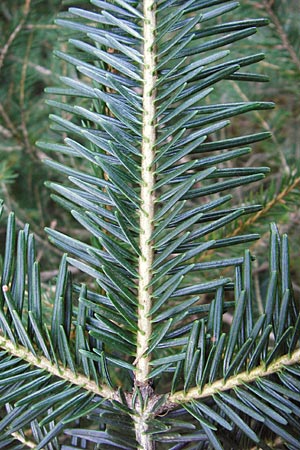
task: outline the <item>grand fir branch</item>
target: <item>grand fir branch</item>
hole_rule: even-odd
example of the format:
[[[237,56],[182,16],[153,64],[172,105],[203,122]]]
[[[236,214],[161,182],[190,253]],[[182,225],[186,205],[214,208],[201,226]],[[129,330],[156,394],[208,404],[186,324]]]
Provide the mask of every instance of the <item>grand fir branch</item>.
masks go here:
[[[284,355],[276,360],[267,367],[263,364],[249,372],[245,371],[236,375],[232,376],[225,381],[222,379],[216,381],[211,384],[205,385],[201,391],[198,387],[193,388],[186,392],[182,391],[175,392],[174,394],[170,395],[164,408],[170,407],[179,404],[188,402],[194,400],[200,400],[211,396],[221,391],[227,391],[245,384],[251,383],[260,378],[266,377],[279,372],[287,366],[295,365],[300,363],[300,349],[296,349],[291,355]]]
[[[80,374],[76,374],[69,369],[52,364],[48,359],[42,356],[35,356],[26,348],[22,346],[16,346],[11,341],[0,335],[0,348],[6,351],[10,354],[27,362],[32,366],[37,367],[54,376],[60,378],[89,391],[106,398],[109,399],[119,400],[119,396],[117,392],[105,385],[98,386],[98,384],[84,376]]]

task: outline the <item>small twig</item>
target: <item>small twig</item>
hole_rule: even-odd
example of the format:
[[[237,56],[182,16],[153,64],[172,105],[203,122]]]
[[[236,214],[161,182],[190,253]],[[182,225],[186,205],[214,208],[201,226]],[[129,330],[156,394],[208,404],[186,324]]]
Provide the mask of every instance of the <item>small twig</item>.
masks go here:
[[[23,437],[20,433],[16,432],[14,432],[10,434],[14,439],[18,440],[23,444],[27,446],[29,448],[35,449],[37,445],[37,444],[32,441],[28,440],[28,439]]]
[[[6,152],[21,151],[22,149],[23,148],[19,145],[11,146],[1,145],[0,143],[0,152]]]
[[[265,121],[260,112],[254,110],[254,114],[259,121],[262,125],[265,130],[272,133],[271,139],[272,139],[278,150],[283,168],[284,171],[288,174],[290,173],[290,169],[288,165],[284,154],[272,130],[268,123]],[[244,93],[240,87],[235,81],[231,81],[232,84],[234,89],[238,94],[245,102],[249,102],[250,101],[246,94]]]
[[[8,129],[11,131],[12,135],[16,136],[17,137],[19,133],[18,132],[13,123],[10,119],[5,110],[2,104],[0,102],[0,113]]]
[[[23,28],[30,30],[42,29],[43,30],[55,30],[59,28],[57,25],[53,24],[28,24]]]
[[[3,182],[1,185],[1,189],[4,195],[5,199],[4,205],[3,206],[5,211],[8,213],[11,211],[16,211],[18,208],[20,212],[20,209],[16,203],[11,199],[5,184]],[[40,243],[45,247],[49,248],[53,252],[59,255],[60,256],[62,255],[62,251],[56,248],[56,247],[49,243],[49,242],[46,238],[44,239],[38,234],[35,226],[31,223],[31,227],[33,231],[36,241]],[[22,220],[17,217],[16,218],[16,223],[22,228],[24,228],[25,224]]]
[[[60,270],[56,269],[54,270],[42,271],[40,275],[41,275],[41,278],[42,282],[47,283],[45,282],[49,281],[55,277],[56,277],[59,271]],[[76,274],[80,273],[79,269],[76,268],[72,266],[70,266],[69,268],[68,266],[68,271],[72,273],[72,274]]]
[[[282,438],[278,437],[273,441],[267,441],[266,444],[270,446],[273,449],[275,449],[275,447],[273,447],[278,445],[278,446],[283,444],[283,442]],[[250,449],[252,450],[264,450],[259,446],[255,446]]]
[[[0,347],[16,357],[22,359],[30,364],[43,370],[54,376],[65,380],[72,384],[76,385],[93,393],[109,399],[119,400],[119,393],[106,385],[100,385],[81,374],[75,374],[71,369],[54,365],[46,357],[42,356],[36,357],[26,348],[20,345],[16,346],[8,339],[0,335]],[[2,286],[4,293],[8,288],[7,286]]]
[[[24,8],[24,12],[23,17],[19,23],[10,35],[0,54],[0,71],[1,71],[4,61],[6,55],[12,43],[16,37],[23,27],[29,12],[31,0],[26,0],[25,3]]]
[[[297,187],[300,183],[300,177],[297,177],[291,185],[286,187],[280,192],[271,200],[259,211],[254,215],[250,217],[247,221],[240,223],[233,231],[228,233],[225,237],[227,238],[237,236],[241,234],[244,230],[258,221],[262,217],[266,214],[278,203],[282,203],[287,195]],[[198,262],[209,259],[212,253],[213,255],[213,250],[208,250],[202,255],[192,262]],[[257,244],[261,245],[263,238],[261,236],[260,240],[255,242],[252,246],[253,249]],[[269,237],[269,231],[264,235]]]
[[[1,125],[0,126],[0,134],[5,138],[11,138],[12,136],[12,134],[10,130],[6,128]]]
[[[169,397],[168,401],[172,404],[185,403],[195,399],[201,399],[209,397],[215,394],[233,389],[244,384],[251,383],[260,378],[269,376],[282,370],[286,366],[291,366],[300,363],[300,349],[296,349],[291,355],[285,355],[280,357],[266,368],[265,362],[250,372],[246,371],[235,375],[229,378],[225,383],[223,378],[210,384],[206,384],[201,391],[198,387],[193,388],[186,392],[184,391],[180,391],[176,392]]]
[[[57,77],[58,79],[58,75],[52,72],[50,69],[35,63],[31,62],[28,59],[27,64],[27,66],[33,69],[37,72],[43,76],[45,76]],[[12,55],[11,54],[8,58],[9,61],[18,62],[18,63],[22,63],[22,59]]]
[[[24,15],[27,16],[29,12],[31,3],[31,0],[25,0],[24,11]]]
[[[29,140],[25,114],[26,109],[25,106],[25,85],[27,70],[30,51],[32,45],[33,33],[31,32],[27,43],[25,56],[24,61],[22,67],[20,87],[20,100],[21,122],[21,127],[25,145],[28,154],[31,155],[32,153],[31,146]]]
[[[24,18],[23,18],[11,34],[8,39],[1,52],[0,53],[0,71],[1,71],[4,61],[6,55],[8,51],[10,46],[18,34],[21,30],[24,24],[25,20]]]
[[[276,28],[277,32],[281,39],[284,47],[288,52],[293,62],[299,71],[300,71],[300,61],[295,50],[289,41],[289,39],[278,17],[274,11],[272,7],[273,7],[273,1],[268,1],[264,0],[263,3],[266,10]]]
[[[284,198],[300,184],[300,177],[297,177],[291,185],[286,187],[278,194],[271,200],[259,211],[253,216],[236,228],[230,235],[231,236],[235,236],[240,234],[243,230],[251,225],[256,222],[261,217],[268,213],[277,203],[279,203],[283,202]]]

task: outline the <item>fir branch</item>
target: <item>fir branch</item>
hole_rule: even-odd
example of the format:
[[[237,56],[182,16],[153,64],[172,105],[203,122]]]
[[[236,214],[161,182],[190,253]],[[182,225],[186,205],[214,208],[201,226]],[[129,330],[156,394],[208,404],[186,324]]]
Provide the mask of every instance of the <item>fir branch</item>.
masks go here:
[[[27,43],[26,50],[23,63],[22,62],[22,67],[20,85],[20,104],[21,128],[25,146],[27,154],[32,157],[32,148],[29,141],[29,136],[28,129],[26,121],[25,92],[25,83],[26,81],[28,64],[33,41],[33,32],[30,32]]]
[[[281,39],[284,47],[287,51],[296,67],[297,67],[298,71],[300,71],[300,61],[295,50],[289,40],[288,36],[285,31],[278,17],[274,11],[272,7],[273,5],[273,1],[264,0],[263,5],[265,9],[272,21],[276,28],[277,32]]]
[[[22,346],[16,346],[8,339],[3,336],[0,336],[0,348],[4,349],[10,354],[23,360],[34,366],[42,369],[54,376],[62,379],[93,393],[109,399],[119,400],[119,396],[116,391],[115,391],[106,385],[100,385],[80,374],[75,374],[70,369],[54,365],[46,358],[42,356],[36,357],[27,349]]]
[[[30,10],[30,8],[31,0],[25,0],[23,17],[19,23],[10,35],[6,43],[3,47],[0,54],[0,72],[3,65],[5,57],[10,47],[17,36],[22,29],[25,23]]]
[[[186,392],[180,391],[176,392],[170,396],[168,400],[170,404],[179,403],[185,403],[193,400],[207,398],[221,391],[227,391],[244,384],[245,383],[250,383],[262,377],[266,377],[279,372],[281,370],[286,366],[291,366],[300,363],[300,349],[296,349],[290,356],[285,355],[279,358],[266,368],[265,364],[261,364],[260,366],[249,372],[247,371],[243,372],[231,377],[226,381],[223,379],[215,381],[214,383],[205,385],[201,392],[198,387],[193,388]]]
[[[16,212],[20,215],[16,216],[16,223],[20,228],[24,229],[25,225],[25,222],[19,218],[19,216],[26,217],[27,213],[24,209],[20,207],[17,203],[11,196],[5,184],[2,184],[1,188],[4,201],[3,207],[7,214],[13,211]],[[52,245],[48,240],[41,236],[41,230],[37,229],[36,225],[31,223],[31,228],[34,234],[35,240],[43,246],[43,248],[47,248],[52,252],[60,256],[61,256],[61,251]],[[1,104],[0,106],[0,114],[1,112]]]
[[[95,279],[102,291],[80,290],[79,307],[72,311],[72,286],[78,291],[68,274],[67,255],[63,257],[57,281],[50,336],[44,341],[37,323],[43,324],[41,287],[33,243],[26,245],[27,227],[15,238],[15,222],[10,219],[6,240],[6,256],[3,273],[5,337],[0,335],[0,346],[4,351],[3,373],[21,359],[22,376],[5,382],[12,385],[2,401],[14,405],[6,418],[0,421],[0,431],[9,427],[14,438],[25,440],[23,430],[32,425],[32,416],[42,427],[53,420],[54,426],[34,448],[41,449],[60,436],[67,423],[71,424],[66,433],[77,441],[84,440],[89,448],[107,446],[153,450],[167,443],[179,442],[180,446],[201,440],[200,447],[221,449],[226,439],[214,434],[216,414],[232,433],[232,449],[244,443],[244,434],[258,444],[266,437],[260,427],[259,436],[218,397],[232,397],[246,385],[255,392],[255,382],[272,383],[263,379],[279,372],[288,377],[284,369],[300,362],[300,349],[294,350],[298,342],[299,317],[290,289],[287,237],[281,239],[274,226],[270,247],[271,274],[264,313],[257,320],[254,305],[250,252],[244,257],[211,262],[207,266],[191,264],[192,260],[205,252],[207,257],[212,249],[253,240],[253,235],[207,241],[208,235],[234,221],[250,209],[217,209],[229,200],[222,192],[262,179],[267,170],[263,168],[217,167],[220,163],[245,154],[249,149],[226,150],[260,141],[270,133],[260,133],[216,141],[204,137],[223,129],[233,116],[255,110],[270,109],[270,102],[251,102],[240,92],[246,102],[203,105],[202,101],[214,85],[224,79],[265,80],[256,74],[239,72],[239,68],[261,60],[261,54],[218,63],[228,52],[210,52],[253,34],[255,27],[265,24],[265,20],[218,23],[205,29],[202,24],[230,10],[223,0],[192,2],[143,0],[143,14],[128,0],[107,1],[92,0],[92,10],[71,7],[68,16],[57,21],[81,37],[70,41],[77,53],[60,53],[61,57],[85,76],[75,78],[63,77],[64,88],[53,88],[50,92],[62,95],[62,102],[53,102],[62,114],[52,118],[66,139],[63,145],[55,143],[40,147],[95,165],[93,174],[86,173],[86,165],[52,163],[74,185],[70,187],[52,183],[55,196],[92,235],[89,244],[52,230],[48,233],[58,246],[71,256],[69,262]],[[28,364],[42,371],[40,383],[44,383],[43,377],[68,387],[51,396],[47,384],[37,391],[34,372],[28,388]],[[202,269],[229,267],[235,267],[235,283],[226,278],[202,282]],[[204,422],[201,411],[197,417],[188,402],[199,399],[211,401],[216,399],[216,408]],[[29,38],[21,75],[20,106],[25,107],[25,83],[30,65],[29,57],[31,42]],[[158,395],[155,387],[160,378],[172,385],[172,394]],[[234,316],[228,336],[223,329],[223,315],[233,306]],[[159,415],[173,409],[184,410],[183,423],[171,414],[165,422]],[[194,426],[194,416],[201,424],[190,434],[185,434],[186,411],[188,415],[188,431]],[[198,303],[198,295],[207,294],[215,296],[211,303]],[[299,431],[294,430],[291,442],[287,430],[280,430],[284,440],[294,443]],[[83,103],[68,104],[69,96],[83,98]],[[198,284],[187,275],[197,270],[200,274]],[[270,332],[276,344],[267,356]],[[76,364],[81,362],[85,375],[76,374]],[[273,206],[269,201],[264,211],[254,216],[256,220]],[[20,129],[26,138],[26,124],[23,115]],[[273,430],[266,411],[265,429]],[[116,390],[118,385],[133,388],[125,392]],[[76,320],[75,347],[71,325]],[[47,343],[51,345],[55,365],[49,355]],[[96,405],[91,399],[94,395],[103,397]],[[6,333],[13,339],[24,344],[20,346],[8,340]],[[46,356],[35,356],[38,345]],[[32,323],[22,320],[28,311]],[[216,412],[224,406],[226,418]],[[13,386],[26,380],[15,393]],[[269,130],[269,125],[259,116],[262,125]],[[285,416],[275,412],[283,425]],[[7,296],[8,285],[12,286],[11,296]],[[295,393],[285,389],[289,399]],[[251,354],[250,347],[256,343],[256,350]],[[201,154],[214,151],[209,158]],[[221,376],[222,355],[225,363]],[[78,398],[72,394],[79,390]]]
[[[247,220],[236,228],[229,236],[236,236],[238,235],[247,228],[257,222],[260,218],[265,216],[272,208],[278,204],[283,202],[286,197],[295,189],[299,186],[300,182],[300,177],[297,177],[291,185],[287,186],[268,202],[266,204],[263,208],[254,215]]]
[[[279,154],[280,159],[282,164],[283,170],[286,174],[290,174],[290,168],[288,164],[284,153],[275,135],[268,122],[263,118],[262,114],[258,111],[254,111],[255,116],[261,124],[263,128],[267,131],[271,133],[271,138],[273,142],[276,146],[276,148]],[[245,92],[242,89],[235,81],[231,81],[231,83],[234,89],[244,102],[249,102],[249,99]]]

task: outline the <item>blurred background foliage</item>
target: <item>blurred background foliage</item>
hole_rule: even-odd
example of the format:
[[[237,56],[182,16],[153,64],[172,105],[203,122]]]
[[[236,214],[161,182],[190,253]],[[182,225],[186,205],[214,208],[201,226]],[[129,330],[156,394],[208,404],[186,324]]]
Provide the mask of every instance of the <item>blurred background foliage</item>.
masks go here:
[[[48,156],[35,145],[36,140],[53,140],[54,134],[49,128],[48,114],[52,111],[45,102],[49,95],[44,93],[45,87],[59,84],[58,74],[67,74],[71,69],[52,56],[53,48],[64,50],[66,43],[58,34],[54,19],[58,12],[66,9],[69,4],[80,5],[86,1],[36,0],[1,0],[0,8],[0,195],[4,200],[7,211],[14,210],[20,223],[29,222],[40,244],[40,259],[44,260],[42,278],[45,282],[53,275],[52,268],[57,266],[58,251],[50,246],[43,231],[45,225],[63,229],[77,226],[63,210],[52,201],[44,184],[45,180],[58,178],[41,162]],[[252,154],[239,163],[249,166],[270,166],[271,173],[255,192],[241,186],[235,193],[236,202],[262,203],[263,208],[259,213],[247,216],[225,232],[229,235],[252,231],[261,233],[262,240],[252,245],[252,251],[257,257],[255,273],[258,299],[267,273],[265,264],[268,241],[268,222],[276,221],[282,232],[288,232],[291,240],[292,268],[295,290],[300,292],[300,242],[299,238],[300,210],[299,206],[300,172],[299,168],[300,154],[300,0],[242,0],[238,14],[244,18],[265,17],[269,19],[270,25],[261,29],[232,52],[238,54],[266,53],[266,58],[254,70],[268,76],[270,81],[266,83],[243,83],[231,80],[216,93],[216,98],[210,96],[209,102],[220,101],[220,92],[222,102],[257,100],[276,102],[276,108],[272,112],[247,114],[233,120],[233,124],[223,132],[232,135],[241,127],[250,132],[270,131],[274,134],[271,139],[255,145]],[[4,227],[0,232],[0,242],[4,243]],[[237,12],[233,11],[231,20],[236,20]],[[72,235],[77,234],[74,228]]]

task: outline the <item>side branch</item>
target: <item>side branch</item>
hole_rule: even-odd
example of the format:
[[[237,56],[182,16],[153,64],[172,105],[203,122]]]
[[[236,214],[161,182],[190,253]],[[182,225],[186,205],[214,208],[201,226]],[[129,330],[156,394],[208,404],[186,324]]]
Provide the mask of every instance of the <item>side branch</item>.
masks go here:
[[[116,391],[105,385],[99,386],[93,381],[80,374],[73,373],[70,369],[54,365],[46,358],[42,356],[37,357],[32,354],[29,350],[22,346],[16,346],[9,340],[2,336],[0,336],[0,347],[10,353],[9,354],[22,359],[32,365],[44,370],[52,375],[60,378],[89,391],[108,399],[120,400]]]
[[[219,380],[209,385],[205,385],[201,391],[197,387],[193,388],[186,392],[180,391],[176,392],[169,397],[167,402],[175,406],[174,404],[185,403],[194,400],[209,397],[221,391],[226,391],[234,388],[240,386],[245,383],[250,383],[260,378],[269,376],[278,372],[286,367],[300,363],[300,349],[293,352],[290,356],[285,355],[275,361],[266,368],[264,364],[249,372],[246,371],[231,377],[225,382],[223,380]]]
[[[290,55],[293,62],[299,71],[300,71],[300,61],[294,48],[290,42],[288,36],[283,27],[278,17],[272,8],[272,2],[265,1],[264,0],[263,5],[274,24],[279,35],[282,41],[283,45]]]
[[[6,55],[11,45],[20,31],[21,31],[25,23],[30,10],[30,8],[31,0],[25,0],[24,11],[23,17],[19,23],[13,31],[9,37],[6,43],[2,48],[0,52],[0,71],[1,71]]]
[[[286,187],[280,192],[271,200],[259,211],[253,216],[236,228],[233,233],[232,233],[227,237],[235,236],[239,235],[243,230],[259,220],[260,218],[265,216],[272,208],[278,204],[283,202],[286,197],[295,189],[299,186],[300,182],[300,177],[297,177],[292,184]]]

